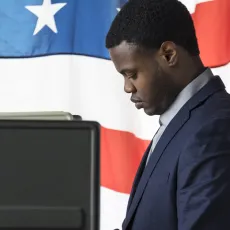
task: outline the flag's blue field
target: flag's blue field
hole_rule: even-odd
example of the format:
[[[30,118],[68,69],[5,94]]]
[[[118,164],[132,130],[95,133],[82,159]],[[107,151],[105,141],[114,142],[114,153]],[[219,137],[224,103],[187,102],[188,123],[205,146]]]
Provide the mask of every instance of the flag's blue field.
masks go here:
[[[124,4],[125,0],[39,0],[9,0],[5,1],[0,1],[0,57],[26,57],[47,55],[56,54],[77,54],[91,56],[108,59],[109,57],[107,49],[105,47],[105,38],[112,21],[117,13],[117,8]]]

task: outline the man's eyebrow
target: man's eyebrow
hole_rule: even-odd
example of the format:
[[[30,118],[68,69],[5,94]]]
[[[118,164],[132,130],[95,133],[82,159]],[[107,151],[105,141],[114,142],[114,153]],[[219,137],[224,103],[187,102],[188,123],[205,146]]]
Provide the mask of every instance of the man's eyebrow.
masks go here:
[[[131,72],[136,71],[134,69],[125,68],[125,69],[120,70],[122,71],[118,71],[122,74],[124,74],[126,72]]]

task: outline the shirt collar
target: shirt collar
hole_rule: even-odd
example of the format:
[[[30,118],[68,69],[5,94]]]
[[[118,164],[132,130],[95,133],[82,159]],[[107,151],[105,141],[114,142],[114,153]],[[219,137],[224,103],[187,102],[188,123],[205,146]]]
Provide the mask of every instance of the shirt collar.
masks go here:
[[[196,78],[184,88],[176,98],[175,100],[165,113],[160,116],[160,124],[166,126],[167,126],[174,117],[179,111],[186,103],[188,101],[203,87],[211,80],[214,76],[210,68],[206,68],[204,72],[203,72]]]

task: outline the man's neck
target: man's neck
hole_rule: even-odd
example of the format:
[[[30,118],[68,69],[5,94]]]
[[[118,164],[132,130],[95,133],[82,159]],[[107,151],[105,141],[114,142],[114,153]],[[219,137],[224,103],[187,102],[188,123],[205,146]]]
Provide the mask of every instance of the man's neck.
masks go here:
[[[201,73],[205,71],[206,67],[203,64],[200,58],[201,57],[194,57],[184,66],[184,70],[183,73],[181,77],[181,82],[183,82],[183,88],[184,88],[200,75]]]

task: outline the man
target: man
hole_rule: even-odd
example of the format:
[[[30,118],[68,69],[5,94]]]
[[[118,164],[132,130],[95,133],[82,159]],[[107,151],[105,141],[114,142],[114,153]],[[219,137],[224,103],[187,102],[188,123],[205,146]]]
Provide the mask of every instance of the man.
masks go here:
[[[131,100],[139,110],[143,108],[147,115],[160,115],[160,128],[145,152],[134,182],[128,205],[126,218],[123,223],[123,229],[142,230],[230,230],[230,98],[219,76],[214,76],[209,68],[205,68],[199,56],[199,50],[192,18],[184,5],[176,0],[130,0],[120,11],[113,22],[106,38],[106,46],[109,50],[113,62],[116,68],[124,77],[124,92],[131,94]]]

